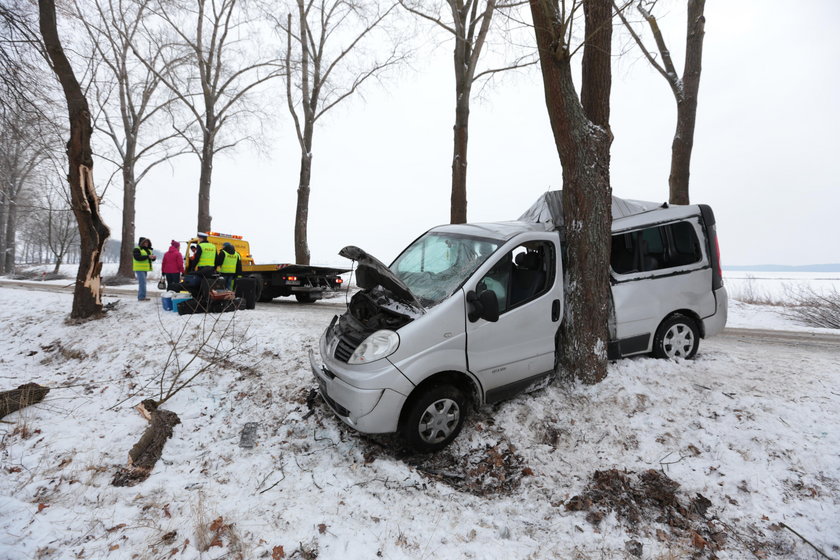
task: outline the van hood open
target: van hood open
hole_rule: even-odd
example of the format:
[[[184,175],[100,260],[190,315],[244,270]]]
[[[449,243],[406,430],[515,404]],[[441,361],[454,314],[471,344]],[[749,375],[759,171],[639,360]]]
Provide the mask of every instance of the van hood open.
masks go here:
[[[410,290],[406,284],[401,280],[381,261],[356,246],[347,246],[340,250],[339,255],[357,262],[356,277],[356,283],[362,290],[372,290],[379,285],[389,292],[396,300],[422,311],[423,306]]]

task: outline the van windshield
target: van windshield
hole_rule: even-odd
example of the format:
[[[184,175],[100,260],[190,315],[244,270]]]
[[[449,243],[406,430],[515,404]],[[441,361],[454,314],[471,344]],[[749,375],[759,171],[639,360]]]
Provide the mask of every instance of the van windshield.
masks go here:
[[[405,283],[417,299],[426,307],[432,307],[447,298],[465,282],[473,273],[500,245],[500,241],[489,239],[448,233],[428,232],[409,246],[389,267],[394,274]]]

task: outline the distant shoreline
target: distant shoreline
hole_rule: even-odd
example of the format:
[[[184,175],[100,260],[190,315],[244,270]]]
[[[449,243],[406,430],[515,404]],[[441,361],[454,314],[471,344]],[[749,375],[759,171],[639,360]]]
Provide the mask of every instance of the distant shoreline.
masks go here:
[[[723,265],[724,272],[729,271],[743,271],[766,272],[818,272],[825,273],[840,272],[840,264],[798,265],[800,266],[782,265],[774,265],[739,265],[731,266]]]

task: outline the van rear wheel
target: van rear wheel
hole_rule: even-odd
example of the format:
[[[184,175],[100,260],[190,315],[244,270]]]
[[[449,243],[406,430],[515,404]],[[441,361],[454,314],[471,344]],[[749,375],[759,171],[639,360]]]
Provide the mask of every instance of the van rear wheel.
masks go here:
[[[699,333],[695,320],[681,314],[676,314],[669,317],[662,322],[656,332],[653,345],[653,354],[655,358],[672,359],[680,358],[689,359],[694,358],[699,346]]]
[[[459,434],[466,416],[466,399],[461,391],[451,385],[439,385],[428,388],[413,399],[401,430],[402,435],[407,444],[416,451],[423,453],[428,453],[436,451],[445,447]]]

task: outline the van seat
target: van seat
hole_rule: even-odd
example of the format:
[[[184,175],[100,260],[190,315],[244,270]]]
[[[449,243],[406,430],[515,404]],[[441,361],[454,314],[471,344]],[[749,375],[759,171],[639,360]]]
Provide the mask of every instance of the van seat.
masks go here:
[[[536,252],[519,253],[515,260],[515,266],[512,273],[511,300],[511,307],[532,297],[544,287],[546,275],[543,266],[541,255]]]

